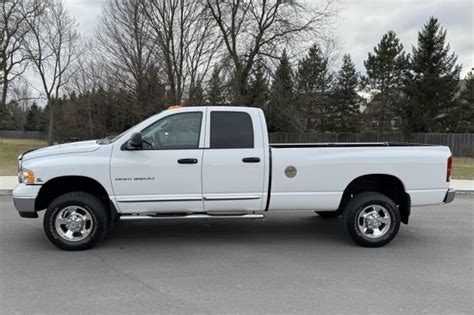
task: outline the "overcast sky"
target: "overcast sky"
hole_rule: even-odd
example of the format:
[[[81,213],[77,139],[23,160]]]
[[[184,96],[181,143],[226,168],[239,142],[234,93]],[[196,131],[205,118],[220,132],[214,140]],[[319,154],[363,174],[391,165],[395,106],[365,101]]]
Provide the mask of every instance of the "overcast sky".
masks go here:
[[[473,23],[474,9],[474,0],[337,0],[336,4],[340,9],[335,35],[340,39],[340,45],[343,52],[350,53],[359,71],[364,72],[363,61],[367,55],[380,40],[383,34],[390,30],[396,31],[407,51],[411,51],[412,45],[416,45],[417,33],[430,16],[436,16],[448,32],[447,39],[451,46],[458,56],[458,63],[463,64],[462,77],[474,66],[474,27]],[[102,5],[106,0],[65,0],[66,5],[70,12],[79,22],[80,30],[83,36],[92,37]],[[317,3],[321,0],[306,0],[311,3]]]

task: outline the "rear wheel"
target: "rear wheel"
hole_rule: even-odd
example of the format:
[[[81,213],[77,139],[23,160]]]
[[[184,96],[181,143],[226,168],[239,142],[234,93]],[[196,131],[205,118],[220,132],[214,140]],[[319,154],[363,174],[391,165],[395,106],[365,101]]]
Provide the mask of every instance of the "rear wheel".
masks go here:
[[[400,214],[398,208],[392,199],[382,194],[374,192],[365,192],[355,196],[344,205],[343,216],[343,220],[347,231],[353,240],[363,246],[370,247],[379,247],[388,243],[397,235],[400,225]]]
[[[60,196],[51,202],[46,211],[43,224],[45,232],[50,241],[56,246],[65,250],[82,250],[87,249],[95,245],[106,233],[109,222],[106,206],[94,195],[84,192],[72,192]]]

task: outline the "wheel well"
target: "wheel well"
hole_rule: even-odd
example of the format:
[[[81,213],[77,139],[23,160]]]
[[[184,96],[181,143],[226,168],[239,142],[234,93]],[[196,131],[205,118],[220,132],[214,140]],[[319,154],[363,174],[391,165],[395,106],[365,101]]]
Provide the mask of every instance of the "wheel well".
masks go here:
[[[405,190],[402,182],[395,176],[383,174],[373,174],[371,175],[364,175],[353,180],[346,188],[343,194],[339,208],[339,209],[343,209],[344,205],[354,196],[363,192],[372,191],[382,193],[390,198],[398,205],[401,217],[401,221],[407,225],[410,214],[410,197]]]
[[[108,209],[110,218],[113,218],[118,214],[113,204],[110,200],[107,192],[101,184],[92,178],[81,176],[64,176],[52,179],[46,182],[41,188],[35,202],[35,210],[38,211],[46,209],[51,202],[58,197],[63,194],[75,191],[81,191],[91,193],[100,199]]]

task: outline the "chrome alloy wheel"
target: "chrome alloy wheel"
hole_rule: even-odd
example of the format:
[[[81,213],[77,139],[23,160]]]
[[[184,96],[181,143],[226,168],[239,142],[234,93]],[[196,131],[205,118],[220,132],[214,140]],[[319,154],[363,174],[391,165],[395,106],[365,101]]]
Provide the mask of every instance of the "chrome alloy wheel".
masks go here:
[[[391,219],[389,211],[384,207],[380,205],[369,205],[359,212],[357,219],[357,226],[359,230],[365,237],[373,239],[382,237],[387,233],[390,228],[391,224]]]
[[[60,210],[56,217],[55,222],[55,227],[58,234],[64,239],[68,241],[80,241],[84,239],[89,236],[92,230],[94,223],[94,221],[89,211],[83,207],[77,206],[69,206]]]

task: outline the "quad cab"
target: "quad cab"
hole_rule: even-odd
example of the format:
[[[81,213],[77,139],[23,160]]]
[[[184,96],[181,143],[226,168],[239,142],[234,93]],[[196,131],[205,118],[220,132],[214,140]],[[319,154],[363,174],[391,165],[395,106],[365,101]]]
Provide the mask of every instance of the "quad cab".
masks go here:
[[[117,220],[178,218],[191,219],[258,219],[277,211],[314,210],[323,218],[342,216],[342,221],[352,239],[363,246],[376,247],[389,243],[397,234],[401,222],[408,223],[411,207],[448,203],[454,199],[455,191],[449,188],[451,169],[451,153],[448,147],[398,143],[359,143],[269,144],[264,113],[259,108],[220,107],[188,107],[164,111],[147,119],[116,137],[53,146],[24,153],[19,158],[19,184],[13,192],[14,203],[21,217],[36,218],[39,211],[46,210],[44,217],[44,229],[51,242],[60,248],[68,250],[87,249],[97,243]]]

